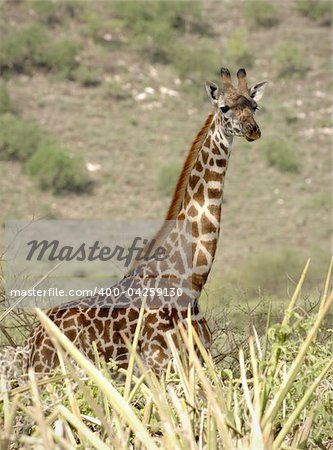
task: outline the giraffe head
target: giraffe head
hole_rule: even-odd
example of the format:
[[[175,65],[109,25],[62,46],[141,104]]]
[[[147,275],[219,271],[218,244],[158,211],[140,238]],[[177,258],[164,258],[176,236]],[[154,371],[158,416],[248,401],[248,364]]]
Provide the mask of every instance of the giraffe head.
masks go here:
[[[245,69],[242,68],[237,71],[238,84],[237,88],[233,86],[229,70],[221,67],[222,87],[221,91],[216,84],[210,81],[206,81],[206,90],[214,106],[216,115],[220,120],[223,130],[226,135],[243,136],[249,141],[253,141],[260,138],[261,134],[260,129],[254,118],[255,113],[258,108],[257,102],[261,99],[267,80],[248,88]]]

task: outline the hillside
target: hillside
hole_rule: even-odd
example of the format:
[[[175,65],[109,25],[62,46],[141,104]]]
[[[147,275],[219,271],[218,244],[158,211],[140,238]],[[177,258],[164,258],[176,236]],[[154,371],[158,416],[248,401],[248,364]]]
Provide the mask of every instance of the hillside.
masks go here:
[[[289,1],[275,7],[275,2],[265,3],[262,11],[256,2],[164,2],[160,3],[104,2],[88,3],[71,1],[53,2],[7,1],[0,3],[0,63],[2,86],[10,97],[12,114],[25,122],[31,122],[54,139],[60,147],[82,159],[87,169],[83,174],[89,182],[89,188],[79,192],[53,192],[52,188],[43,189],[18,158],[2,157],[0,168],[1,224],[10,218],[159,219],[165,214],[179,169],[190,145],[211,109],[203,87],[206,78],[218,82],[218,68],[223,65],[235,72],[239,67],[246,67],[251,84],[267,78],[269,82],[258,116],[263,138],[251,144],[239,138],[235,140],[231,163],[227,176],[220,248],[208,288],[217,300],[223,295],[237,298],[238,290],[247,291],[250,298],[257,297],[258,288],[270,295],[284,297],[309,255],[313,260],[309,283],[317,293],[330,256],[332,196],[332,101],[331,43],[329,2],[317,2],[324,6],[317,14],[311,13],[311,1]]]

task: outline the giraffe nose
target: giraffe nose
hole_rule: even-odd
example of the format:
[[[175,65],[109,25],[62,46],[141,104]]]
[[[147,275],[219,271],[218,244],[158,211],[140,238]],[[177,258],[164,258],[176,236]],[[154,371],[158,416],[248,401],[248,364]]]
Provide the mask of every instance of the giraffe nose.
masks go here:
[[[257,125],[253,125],[249,127],[248,132],[245,136],[248,141],[251,142],[260,138],[261,136],[261,132],[258,126]]]

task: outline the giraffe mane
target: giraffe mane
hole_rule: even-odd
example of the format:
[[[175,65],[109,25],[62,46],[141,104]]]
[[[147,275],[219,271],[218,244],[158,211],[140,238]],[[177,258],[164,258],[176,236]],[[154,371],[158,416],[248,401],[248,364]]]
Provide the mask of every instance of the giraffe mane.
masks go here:
[[[213,119],[215,113],[211,113],[207,118],[204,125],[199,132],[193,142],[191,146],[177,181],[173,196],[166,215],[164,220],[175,220],[180,210],[185,191],[189,178],[190,173],[196,160],[198,154],[202,144],[207,134]]]
[[[151,241],[155,240],[154,246],[152,250],[156,249],[166,235],[169,230],[169,226],[170,222],[176,219],[180,211],[186,188],[189,179],[190,173],[194,165],[203,142],[206,137],[214,117],[214,113],[210,113],[201,129],[196,136],[191,146],[177,181],[171,202],[168,209],[163,223]],[[139,263],[136,259],[131,265],[130,270],[133,270]],[[146,246],[146,249],[149,245],[149,242]]]

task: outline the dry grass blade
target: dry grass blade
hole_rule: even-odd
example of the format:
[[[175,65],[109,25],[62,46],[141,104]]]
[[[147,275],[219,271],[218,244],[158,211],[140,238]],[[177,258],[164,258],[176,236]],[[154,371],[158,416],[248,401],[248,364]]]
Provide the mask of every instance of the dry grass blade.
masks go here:
[[[73,344],[40,309],[35,309],[37,315],[48,333],[53,336],[78,364],[95,382],[100,389],[104,392],[113,407],[117,412],[128,424],[138,437],[145,445],[148,449],[155,450],[157,449],[156,445],[146,429],[139,420],[131,407],[113,386],[89,360],[85,358]]]
[[[306,355],[308,348],[315,338],[317,334],[319,328],[322,321],[328,312],[333,302],[333,291],[330,296],[320,312],[318,314],[315,322],[312,328],[308,334],[303,344],[300,349],[296,358],[292,364],[288,372],[286,377],[278,391],[275,395],[271,402],[270,406],[265,414],[263,418],[262,423],[264,429],[268,424],[275,416],[290,388],[294,380],[297,375]]]

